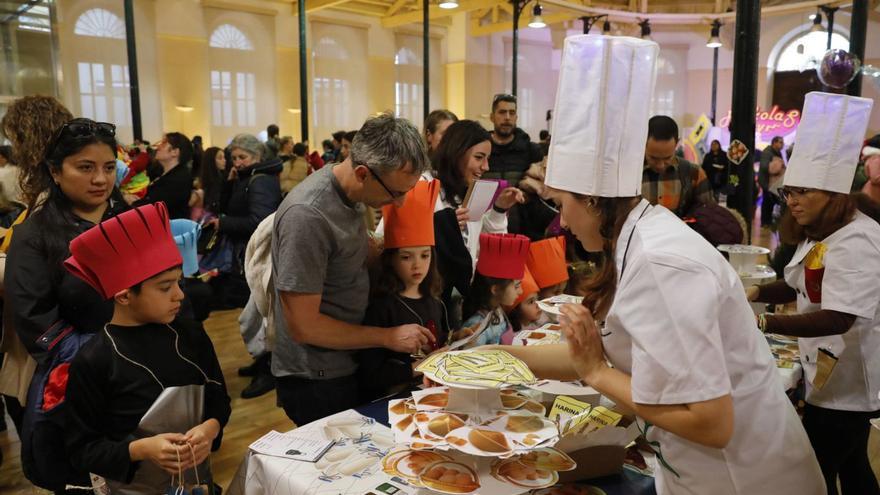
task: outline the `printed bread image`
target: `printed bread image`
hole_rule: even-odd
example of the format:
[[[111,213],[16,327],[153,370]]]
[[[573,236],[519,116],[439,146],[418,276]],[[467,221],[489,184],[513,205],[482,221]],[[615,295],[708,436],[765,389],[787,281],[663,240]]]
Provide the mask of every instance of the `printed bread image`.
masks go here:
[[[448,393],[437,393],[424,396],[418,402],[419,405],[436,407],[445,408],[448,403]]]
[[[445,493],[456,494],[463,494],[470,493],[480,488],[480,484],[477,475],[470,467],[460,463],[447,461],[441,461],[425,467],[418,480],[426,487],[430,489]]]
[[[510,451],[511,449],[504,434],[500,432],[496,431],[480,429],[472,429],[467,438],[474,447],[485,452],[496,453],[502,453]]]
[[[445,414],[431,420],[428,424],[428,430],[439,437],[445,437],[450,432],[465,425],[464,421],[455,415],[449,414]]]
[[[519,486],[529,488],[542,488],[551,486],[558,481],[558,474],[554,471],[547,470],[525,465],[513,459],[501,461],[493,470],[493,475],[496,479]]]
[[[415,410],[412,406],[408,401],[401,401],[389,408],[389,412],[400,415],[407,414],[411,414],[415,412]]]
[[[534,450],[522,455],[518,459],[520,463],[540,469],[554,471],[569,471],[574,469],[578,464],[566,454],[554,448],[548,447]]]
[[[541,417],[529,415],[517,416],[510,415],[508,419],[506,429],[511,432],[518,433],[529,433],[541,430],[545,425]]]
[[[395,424],[395,428],[401,431],[405,431],[413,422],[413,415],[408,415]]]

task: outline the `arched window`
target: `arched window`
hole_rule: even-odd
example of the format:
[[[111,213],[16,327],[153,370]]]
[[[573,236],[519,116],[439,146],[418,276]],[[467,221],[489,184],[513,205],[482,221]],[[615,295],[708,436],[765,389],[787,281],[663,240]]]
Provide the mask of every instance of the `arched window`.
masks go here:
[[[215,48],[223,48],[241,50],[254,50],[251,40],[241,30],[230,24],[222,24],[216,28],[210,37],[209,46]]]
[[[125,39],[125,25],[119,16],[105,9],[99,8],[95,8],[86,11],[78,17],[75,24],[74,33],[78,35],[104,38],[121,39]]]
[[[827,49],[827,32],[809,32],[791,41],[782,51],[776,63],[775,71],[802,71],[810,68],[822,58]],[[831,44],[832,49],[838,49],[849,50],[849,42],[846,37],[838,33],[832,33]]]

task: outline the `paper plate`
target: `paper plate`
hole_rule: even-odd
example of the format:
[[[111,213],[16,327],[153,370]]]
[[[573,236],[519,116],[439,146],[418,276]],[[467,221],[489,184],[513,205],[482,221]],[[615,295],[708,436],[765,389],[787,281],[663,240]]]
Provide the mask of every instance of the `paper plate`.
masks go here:
[[[549,487],[555,485],[559,479],[558,473],[555,471],[542,469],[523,464],[516,458],[510,458],[497,461],[492,465],[491,472],[492,476],[500,481],[524,488],[533,489],[539,489]]]
[[[421,487],[419,476],[426,466],[441,461],[450,461],[449,457],[440,453],[429,451],[423,451],[409,450],[406,454],[396,458],[392,470],[411,483]]]
[[[516,457],[520,463],[540,469],[556,471],[569,471],[575,469],[577,464],[573,459],[563,452],[555,448],[549,447],[534,450]]]
[[[560,307],[565,304],[581,304],[583,300],[583,297],[564,294],[538,301],[539,308],[543,311],[551,314],[562,315]]]
[[[420,474],[419,481],[423,486],[431,490],[455,495],[472,493],[481,487],[477,473],[470,467],[462,463],[453,461],[439,461],[425,467]]]

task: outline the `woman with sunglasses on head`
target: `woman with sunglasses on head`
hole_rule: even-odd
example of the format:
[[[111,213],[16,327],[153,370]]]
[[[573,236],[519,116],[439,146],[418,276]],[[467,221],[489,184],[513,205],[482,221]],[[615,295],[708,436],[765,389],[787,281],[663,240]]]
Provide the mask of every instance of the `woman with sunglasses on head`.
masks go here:
[[[814,92],[807,95],[802,119],[798,129],[798,143],[789,164],[780,193],[788,208],[781,221],[780,232],[783,242],[798,245],[794,257],[784,270],[784,279],[768,284],[746,288],[748,298],[753,301],[779,304],[797,302],[797,315],[762,314],[757,318],[762,331],[797,337],[806,385],[806,403],[803,420],[824,475],[829,494],[837,494],[837,477],[843,494],[871,495],[880,493],[867,453],[870,419],[880,416],[880,267],[880,229],[875,212],[877,205],[861,194],[849,194],[872,104],[872,100]]]
[[[115,125],[74,118],[60,127],[45,153],[45,159],[24,184],[27,197],[39,199],[28,219],[16,228],[9,251],[5,275],[5,294],[12,312],[12,322],[22,342],[37,364],[30,390],[22,443],[22,462],[25,473],[33,483],[62,492],[65,484],[88,485],[88,473],[75,473],[68,468],[64,447],[63,424],[53,424],[58,418],[37,418],[31,401],[42,402],[45,410],[63,397],[64,374],[56,367],[68,352],[75,352],[78,343],[99,330],[112,316],[113,304],[63,268],[62,263],[69,255],[69,242],[86,230],[128,208],[115,186],[116,174],[116,150]],[[52,385],[63,387],[53,404]]]

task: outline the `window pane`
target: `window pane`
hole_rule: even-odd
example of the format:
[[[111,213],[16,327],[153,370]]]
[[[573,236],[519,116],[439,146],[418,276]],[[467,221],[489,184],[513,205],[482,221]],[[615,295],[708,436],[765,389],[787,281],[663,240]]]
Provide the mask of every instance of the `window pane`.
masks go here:
[[[80,62],[82,63],[78,63],[78,67],[79,83],[80,93],[91,93],[93,92],[91,80],[91,71],[90,64]]]
[[[93,120],[95,119],[93,106],[92,101],[92,97],[87,95],[82,95],[80,100],[81,104],[81,108],[82,116]]]

